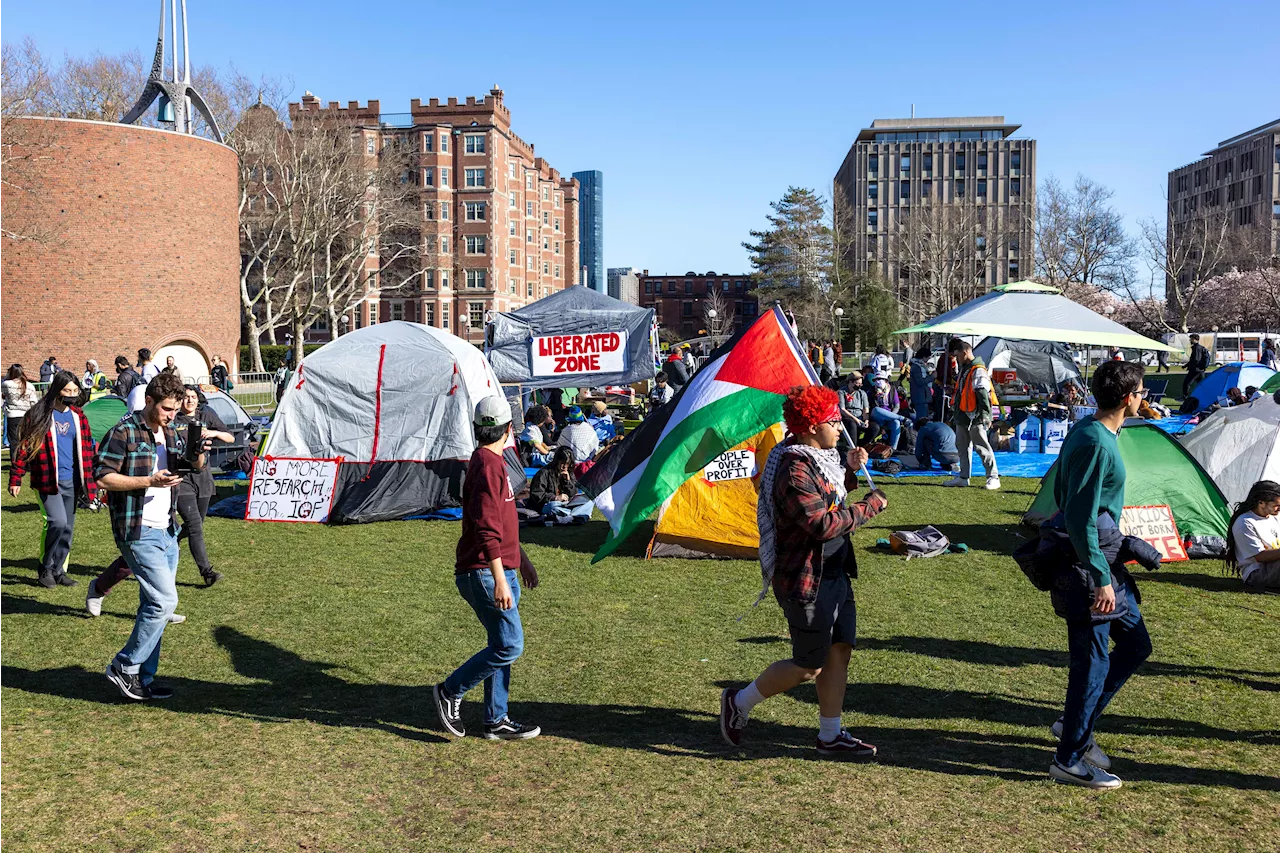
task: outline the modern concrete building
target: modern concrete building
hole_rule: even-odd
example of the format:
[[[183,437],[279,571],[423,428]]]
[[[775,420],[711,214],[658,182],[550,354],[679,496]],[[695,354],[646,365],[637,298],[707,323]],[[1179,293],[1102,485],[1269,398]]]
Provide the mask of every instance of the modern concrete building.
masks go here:
[[[616,299],[635,305],[639,305],[639,295],[640,287],[639,278],[634,267],[621,267],[619,268],[608,268],[607,275],[608,295]]]
[[[859,272],[878,266],[884,278],[895,285],[908,315],[941,306],[930,305],[931,282],[945,274],[951,281],[963,280],[966,290],[979,290],[1028,277],[1032,273],[1035,199],[1035,140],[1012,137],[1021,125],[1007,123],[1003,116],[877,119],[860,131],[834,178],[834,194],[851,234],[848,262]]]
[[[419,288],[387,296],[374,289],[348,320],[350,329],[385,320],[409,320],[443,328],[477,343],[481,340],[486,312],[513,310],[576,283],[580,263],[578,244],[578,181],[564,177],[534,152],[534,146],[514,134],[501,88],[494,87],[484,98],[411,100],[408,113],[383,113],[378,100],[325,105],[308,91],[299,103],[289,104],[291,114],[315,113],[349,121],[362,133],[369,155],[383,151],[386,143],[408,148],[415,155],[423,211],[422,235],[432,248],[433,267],[424,271]],[[316,330],[324,341],[329,339],[328,328]],[[378,258],[371,257],[371,274],[376,271]]]
[[[1252,255],[1244,258],[1237,253],[1224,262],[1230,265],[1263,262],[1280,254],[1280,119],[1222,141],[1196,161],[1168,173],[1168,233],[1173,241],[1192,222],[1210,215],[1225,215],[1238,249]]]
[[[585,270],[585,277],[581,283],[601,293],[606,292],[606,283],[603,248],[603,172],[593,171],[574,172],[572,177],[579,182],[579,239],[581,258],[580,262]]]
[[[688,272],[683,275],[652,275],[645,269],[638,278],[640,307],[655,308],[659,326],[683,338],[695,337],[705,326],[703,304],[713,290],[718,291],[725,306],[733,311],[733,325],[726,332],[734,331],[755,320],[759,313],[758,299],[752,291],[753,284],[749,274],[718,274],[713,271],[702,274]]]

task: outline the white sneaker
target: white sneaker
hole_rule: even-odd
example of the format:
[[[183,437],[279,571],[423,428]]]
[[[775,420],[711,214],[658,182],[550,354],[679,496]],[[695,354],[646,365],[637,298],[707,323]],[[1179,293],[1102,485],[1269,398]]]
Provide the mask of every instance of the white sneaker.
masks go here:
[[[957,474],[956,476],[942,484],[945,487],[965,487],[969,486],[969,479],[961,476]]]
[[[987,478],[984,488],[990,491],[1000,489],[1000,479],[996,476]]]
[[[175,613],[171,613],[168,620],[170,624],[179,624],[185,621],[187,617],[184,615]]]
[[[1122,786],[1122,779],[1082,760],[1071,767],[1064,767],[1055,760],[1050,766],[1049,774],[1055,781],[1065,784],[1072,784],[1093,789],[1115,789]]]
[[[89,582],[86,595],[85,608],[86,612],[89,617],[97,617],[101,615],[103,598],[105,598],[97,592],[96,578]]]
[[[1089,764],[1104,770],[1111,770],[1112,763],[1108,755],[1097,746],[1095,738],[1091,738],[1082,759]],[[1060,740],[1063,732],[1063,722],[1060,718],[1051,727],[1051,732],[1055,738]]]

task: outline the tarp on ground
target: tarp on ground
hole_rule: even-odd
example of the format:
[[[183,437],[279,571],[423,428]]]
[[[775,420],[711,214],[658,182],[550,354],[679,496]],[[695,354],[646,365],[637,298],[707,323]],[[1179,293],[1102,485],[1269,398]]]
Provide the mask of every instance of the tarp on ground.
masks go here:
[[[735,446],[708,465],[701,474],[684,482],[661,507],[649,551],[649,557],[721,557],[756,559],[758,555],[759,537],[756,512],[760,477],[770,452],[784,437],[782,425],[778,424]]]
[[[122,419],[128,411],[127,403],[123,398],[113,395],[107,395],[89,401],[82,408],[88,420],[91,433],[95,442],[100,444],[107,431]]]
[[[582,286],[571,286],[512,312],[498,312],[486,328],[486,353],[500,382],[535,387],[598,387],[610,385],[625,385],[652,378],[656,373],[653,335],[655,310],[636,306]],[[543,339],[600,335],[616,332],[618,349],[597,350],[614,345],[614,340],[578,341],[593,351],[572,353],[568,355],[598,355],[601,366],[613,365],[607,369],[592,372],[582,364],[560,362],[549,347],[545,356],[536,351]]]
[[[999,286],[988,293],[926,322],[898,331],[893,334],[919,333],[997,337],[1031,341],[1054,341],[1154,351],[1176,351],[1169,346],[1139,334],[1063,296],[1058,289],[1032,282],[1022,281]]]
[[[1125,506],[1167,505],[1171,507],[1179,533],[1184,537],[1191,535],[1225,537],[1231,513],[1225,497],[1213,480],[1176,438],[1150,424],[1141,422],[1124,426],[1119,435],[1118,443],[1126,472]],[[1023,523],[1034,526],[1053,516],[1059,510],[1052,492],[1061,461],[1048,471],[1031,506],[1023,518]]]
[[[1243,501],[1253,483],[1263,479],[1280,481],[1280,404],[1270,395],[1245,405],[1221,409],[1180,441],[1187,451],[1213,479],[1231,505]]]
[[[986,337],[974,347],[974,352],[991,370],[1002,369],[1014,369],[1020,381],[1042,390],[1057,391],[1072,381],[1076,382],[1082,389],[1085,385],[1080,370],[1073,361],[1071,352],[1063,343],[1055,341],[1013,340],[997,337]]]
[[[1233,362],[1225,364],[1208,374],[1190,390],[1189,396],[1195,398],[1203,408],[1209,406],[1226,396],[1230,388],[1244,389],[1254,387],[1265,390],[1267,383],[1275,377],[1280,376],[1277,372],[1257,362]]]
[[[457,504],[467,460],[475,448],[472,423],[475,405],[485,396],[504,397],[499,382],[479,349],[441,329],[404,321],[391,321],[352,331],[306,356],[283,393],[262,456],[342,459],[329,522],[356,523],[397,519]],[[526,481],[514,452],[507,457],[513,488],[518,491]]]

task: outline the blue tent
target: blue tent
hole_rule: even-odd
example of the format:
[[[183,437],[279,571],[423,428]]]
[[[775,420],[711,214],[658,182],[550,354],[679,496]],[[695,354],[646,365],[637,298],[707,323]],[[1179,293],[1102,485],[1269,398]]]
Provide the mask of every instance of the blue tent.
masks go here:
[[[1209,374],[1191,390],[1190,395],[1198,400],[1201,406],[1208,406],[1225,396],[1230,388],[1237,387],[1243,390],[1251,385],[1260,388],[1277,372],[1256,362],[1235,362],[1226,364]]]

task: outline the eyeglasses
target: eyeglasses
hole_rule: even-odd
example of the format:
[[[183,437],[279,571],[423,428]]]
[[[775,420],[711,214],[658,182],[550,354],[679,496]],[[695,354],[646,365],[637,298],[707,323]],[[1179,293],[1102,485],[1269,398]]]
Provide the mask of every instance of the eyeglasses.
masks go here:
[[[1148,398],[1151,389],[1141,388],[1134,392],[1140,399],[1144,399]]]

